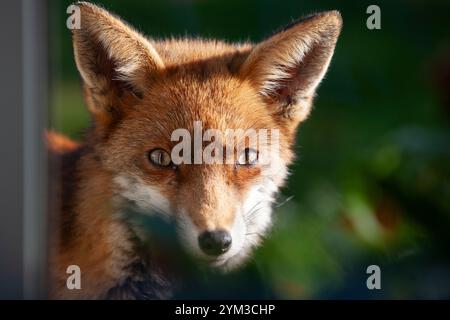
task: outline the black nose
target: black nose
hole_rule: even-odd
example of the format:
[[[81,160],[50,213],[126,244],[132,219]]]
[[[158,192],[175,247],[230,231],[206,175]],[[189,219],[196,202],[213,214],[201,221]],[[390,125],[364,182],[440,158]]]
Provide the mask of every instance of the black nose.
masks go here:
[[[231,245],[232,241],[231,235],[227,231],[221,230],[211,231],[204,232],[200,235],[198,239],[200,248],[208,255],[218,256],[228,251]]]

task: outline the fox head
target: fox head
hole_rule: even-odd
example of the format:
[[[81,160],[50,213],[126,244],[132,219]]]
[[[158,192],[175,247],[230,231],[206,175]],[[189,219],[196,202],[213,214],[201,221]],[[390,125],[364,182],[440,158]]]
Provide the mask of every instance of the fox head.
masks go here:
[[[178,227],[181,241],[190,253],[214,267],[228,270],[241,264],[266,233],[271,225],[271,205],[277,192],[287,177],[289,164],[293,161],[293,148],[297,127],[309,115],[316,90],[329,65],[342,24],[340,14],[334,11],[317,14],[295,22],[258,44],[245,43],[234,45],[218,41],[194,39],[173,39],[161,41],[146,38],[119,19],[101,8],[83,2],[78,4],[81,14],[81,28],[73,30],[73,42],[76,64],[83,80],[86,103],[93,117],[94,128],[91,134],[92,149],[99,158],[99,169],[110,173],[115,192],[115,201],[118,214],[131,206],[146,214],[157,214],[174,221]],[[202,125],[202,135],[210,128],[225,132],[229,129],[254,130],[266,129],[277,133],[277,148],[271,149],[273,140],[252,148],[248,147],[245,136],[238,134],[233,138],[245,147],[232,149],[233,161],[224,163],[175,163],[172,151],[179,142],[172,139],[174,131],[181,129],[195,136],[195,122]],[[214,137],[216,157],[225,146],[228,136]],[[187,147],[196,144],[193,140],[187,140]],[[205,147],[203,138],[200,147]]]

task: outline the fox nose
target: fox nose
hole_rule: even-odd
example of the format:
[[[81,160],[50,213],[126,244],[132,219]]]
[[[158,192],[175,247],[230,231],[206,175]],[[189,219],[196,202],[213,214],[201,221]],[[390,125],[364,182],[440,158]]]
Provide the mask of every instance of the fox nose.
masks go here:
[[[223,254],[228,251],[231,246],[232,240],[231,235],[227,231],[223,230],[217,230],[215,231],[208,231],[204,232],[199,236],[198,240],[200,248],[208,255],[217,256]]]

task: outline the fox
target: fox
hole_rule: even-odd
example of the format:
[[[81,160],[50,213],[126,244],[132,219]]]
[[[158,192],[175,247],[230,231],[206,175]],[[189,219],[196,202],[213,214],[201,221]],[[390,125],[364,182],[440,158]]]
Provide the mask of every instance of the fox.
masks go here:
[[[183,270],[179,257],[185,253],[201,266],[224,273],[236,271],[246,263],[254,250],[261,244],[273,225],[273,205],[289,174],[289,166],[295,159],[294,149],[298,127],[310,114],[317,89],[329,67],[342,26],[342,18],[338,11],[321,12],[296,20],[258,43],[231,43],[219,40],[187,37],[163,39],[146,37],[114,14],[101,7],[88,2],[76,2],[80,12],[80,26],[71,30],[75,63],[81,77],[84,99],[92,120],[81,141],[74,141],[57,132],[49,131],[47,135],[50,175],[50,236],[49,265],[50,297],[56,299],[171,299],[180,285],[176,270]],[[230,163],[174,163],[172,150],[177,142],[171,139],[173,131],[181,128],[190,134],[200,120],[203,131],[212,128],[225,131],[229,128],[277,130],[277,152],[265,152],[266,161],[261,161],[262,150],[247,147],[231,150],[236,160]],[[143,220],[155,217],[165,221],[176,230],[168,239],[157,237],[158,228],[152,231],[146,229]],[[82,285],[75,290],[67,286],[69,265],[79,267]],[[172,239],[180,246],[182,254],[166,249]],[[213,139],[220,146],[225,145],[224,136]],[[183,156],[193,156],[183,149]]]

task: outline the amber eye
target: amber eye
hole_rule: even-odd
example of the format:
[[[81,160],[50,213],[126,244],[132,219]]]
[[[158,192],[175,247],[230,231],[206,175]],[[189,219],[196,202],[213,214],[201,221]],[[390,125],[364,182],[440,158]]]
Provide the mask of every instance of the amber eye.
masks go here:
[[[148,153],[148,156],[149,160],[153,165],[163,167],[167,167],[171,165],[172,163],[170,154],[166,151],[162,149],[154,149]]]
[[[237,163],[237,165],[250,166],[254,165],[257,163],[258,159],[258,151],[255,150],[250,148],[246,148],[246,149],[242,151],[238,158]]]

